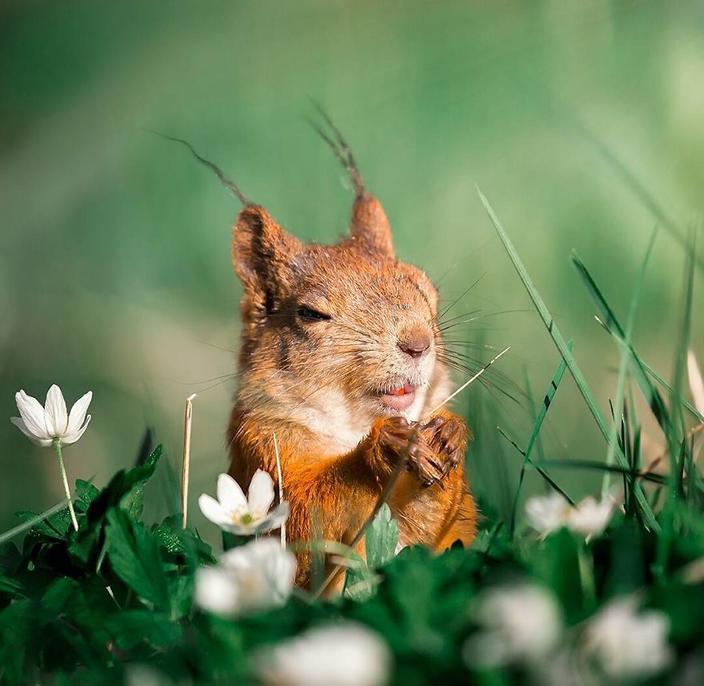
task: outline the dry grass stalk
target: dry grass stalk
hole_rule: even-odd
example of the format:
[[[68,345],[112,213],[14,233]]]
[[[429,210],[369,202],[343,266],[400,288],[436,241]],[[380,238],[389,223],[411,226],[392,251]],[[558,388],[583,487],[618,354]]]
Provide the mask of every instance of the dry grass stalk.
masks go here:
[[[373,521],[381,508],[387,501],[399,477],[405,466],[408,456],[408,447],[401,457],[383,488],[374,508],[360,528],[350,545],[353,549],[359,543],[368,527]],[[434,414],[485,373],[487,369],[511,349],[510,345],[495,356],[468,380],[438,405],[430,411],[429,415]],[[342,570],[342,566],[336,565],[334,569],[330,572],[314,595],[314,598],[319,598],[333,583]],[[413,440],[414,433],[409,440],[409,447]]]
[[[190,469],[191,440],[192,428],[192,403],[197,395],[195,393],[186,398],[185,405],[184,428],[183,458],[182,463],[181,486],[182,526],[185,530],[187,526],[188,508],[188,500]]]
[[[283,482],[282,469],[276,434],[274,431],[273,436],[274,448],[277,468],[279,503],[283,503]],[[282,548],[286,548],[286,525],[283,521],[280,531]]]

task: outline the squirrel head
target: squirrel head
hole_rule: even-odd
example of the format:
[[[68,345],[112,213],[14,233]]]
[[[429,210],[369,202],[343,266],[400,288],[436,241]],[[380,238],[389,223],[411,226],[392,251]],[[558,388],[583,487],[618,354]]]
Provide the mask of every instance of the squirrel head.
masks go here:
[[[240,399],[245,395],[249,404],[288,417],[292,411],[295,418],[315,416],[317,422],[323,421],[342,411],[356,418],[363,429],[379,417],[400,414],[416,420],[423,407],[427,390],[436,370],[440,334],[437,324],[437,290],[424,272],[395,258],[390,226],[379,200],[365,191],[354,201],[350,235],[335,245],[305,244],[285,231],[262,206],[250,204],[241,211],[233,231],[233,266],[245,289],[242,302],[243,340],[240,361],[241,382]]]

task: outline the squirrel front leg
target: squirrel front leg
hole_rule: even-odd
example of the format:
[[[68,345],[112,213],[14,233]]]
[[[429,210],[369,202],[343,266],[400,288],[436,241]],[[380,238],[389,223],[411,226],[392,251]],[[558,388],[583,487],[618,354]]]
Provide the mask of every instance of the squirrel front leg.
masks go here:
[[[406,422],[393,417],[375,423],[369,435],[354,449],[345,455],[328,458],[298,455],[285,455],[284,478],[286,498],[291,505],[287,528],[289,541],[303,543],[318,539],[351,543],[371,514],[384,487],[399,461],[406,455],[411,459],[420,460],[420,451],[427,450],[420,441],[409,441],[411,426]],[[310,554],[302,553],[299,557],[298,584],[308,583],[310,571]]]
[[[439,550],[449,546],[458,538],[465,545],[469,544],[474,536],[476,525],[476,514],[473,500],[469,492],[464,471],[464,458],[469,437],[469,432],[463,419],[445,410],[441,410],[430,418],[413,426],[412,431],[420,448],[409,453],[407,468],[410,473],[400,480],[389,501],[402,524],[402,540],[405,544],[422,543]]]

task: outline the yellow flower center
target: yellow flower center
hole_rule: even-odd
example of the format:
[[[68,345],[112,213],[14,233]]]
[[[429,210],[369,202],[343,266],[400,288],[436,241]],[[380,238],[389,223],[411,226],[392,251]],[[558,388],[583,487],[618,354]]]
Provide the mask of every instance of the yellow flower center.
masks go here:
[[[253,522],[253,518],[251,514],[247,512],[240,516],[240,523],[243,524],[249,524]]]

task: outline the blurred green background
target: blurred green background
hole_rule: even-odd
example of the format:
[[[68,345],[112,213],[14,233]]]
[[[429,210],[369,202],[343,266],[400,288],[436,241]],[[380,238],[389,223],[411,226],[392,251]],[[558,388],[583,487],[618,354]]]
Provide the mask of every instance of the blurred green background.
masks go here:
[[[567,257],[576,248],[623,317],[655,217],[633,192],[591,139],[595,137],[651,191],[682,233],[699,221],[704,171],[704,5],[695,1],[679,3],[593,0],[344,2],[330,0],[287,2],[22,2],[0,3],[0,419],[0,529],[11,526],[14,510],[43,510],[61,498],[54,454],[30,445],[9,422],[19,387],[42,399],[51,382],[60,384],[70,402],[91,388],[93,423],[81,442],[65,450],[70,474],[104,484],[114,470],[132,463],[147,425],[154,427],[176,473],[180,458],[184,398],[195,391],[192,503],[225,466],[224,431],[233,389],[240,289],[231,271],[229,240],[238,204],[184,149],[145,132],[148,128],[187,138],[294,232],[308,240],[333,241],[345,230],[352,197],[337,162],[308,125],[312,97],[328,109],[351,142],[369,187],[382,198],[393,224],[400,257],[426,267],[450,303],[480,276],[480,282],[453,307],[456,314],[478,310],[484,314],[455,338],[512,350],[497,366],[514,384],[493,380],[515,395],[527,379],[540,398],[559,360],[476,197],[477,183],[492,201],[565,335],[576,339],[575,351],[606,412],[615,382],[618,351],[593,319],[593,309]],[[520,457],[496,432],[499,424],[524,444],[532,422],[531,405],[476,386],[461,399],[478,438],[468,458],[475,487],[492,511],[506,512]],[[684,251],[665,228],[658,236],[634,339],[646,360],[668,377],[677,332]],[[570,379],[559,390],[544,436],[546,453],[552,458],[601,459],[605,448]],[[154,509],[164,509],[176,491],[166,469],[150,500]],[[554,476],[576,491],[594,486],[594,474],[564,470]],[[701,315],[695,306],[695,350],[702,354]],[[647,425],[646,451],[657,452],[659,436]],[[487,360],[493,351],[471,347],[470,353]]]

